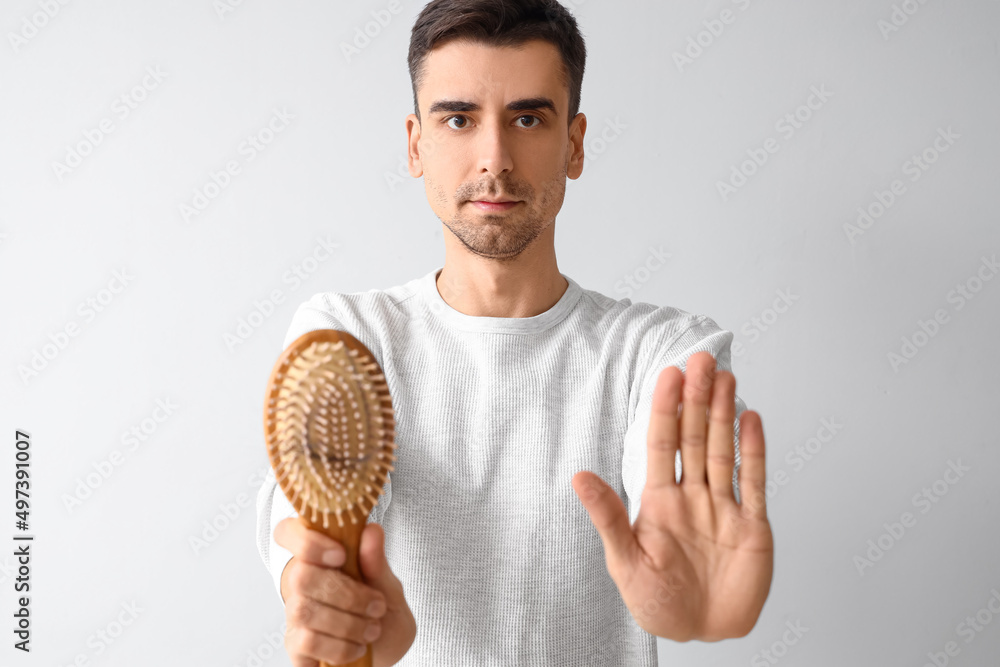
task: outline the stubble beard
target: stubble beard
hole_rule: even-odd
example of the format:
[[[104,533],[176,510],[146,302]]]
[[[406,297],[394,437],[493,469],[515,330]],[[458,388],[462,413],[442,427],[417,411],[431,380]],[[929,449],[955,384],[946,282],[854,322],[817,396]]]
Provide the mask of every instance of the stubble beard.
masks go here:
[[[552,222],[543,212],[552,210],[553,201],[558,199],[560,205],[565,193],[565,174],[546,185],[538,207],[531,207],[528,199],[502,214],[477,213],[472,203],[463,201],[460,206],[463,212],[459,212],[450,220],[441,219],[443,223],[470,252],[479,256],[499,261],[510,261],[515,259],[528,248],[531,244]]]

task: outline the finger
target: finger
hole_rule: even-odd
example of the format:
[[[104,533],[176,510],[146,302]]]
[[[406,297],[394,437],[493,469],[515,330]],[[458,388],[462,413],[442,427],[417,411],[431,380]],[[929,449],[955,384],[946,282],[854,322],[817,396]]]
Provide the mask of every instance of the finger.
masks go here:
[[[287,652],[293,656],[303,656],[334,665],[342,665],[362,657],[367,651],[367,646],[346,640],[332,637],[308,628],[300,627],[288,628],[285,637],[285,644]]]
[[[669,366],[660,371],[653,394],[647,438],[647,469],[646,488],[659,488],[676,485],[675,459],[678,446],[678,408],[683,380],[682,372],[676,366]]]
[[[315,659],[305,655],[297,654],[290,650],[291,643],[288,636],[288,632],[286,632],[284,644],[292,667],[319,667],[320,663]]]
[[[308,628],[327,635],[361,644],[373,642],[381,633],[381,625],[379,620],[356,615],[304,596],[295,596],[286,607],[286,614],[288,625]]]
[[[608,570],[614,580],[616,573],[632,570],[629,563],[635,540],[627,511],[621,499],[615,491],[597,475],[588,471],[582,471],[575,474],[570,482],[589,515],[604,545]]]
[[[370,523],[364,527],[359,544],[359,564],[362,576],[367,584],[382,590],[392,587],[400,583],[390,568],[385,555],[385,536],[384,529],[380,524]]]
[[[384,615],[387,608],[385,597],[383,593],[342,573],[341,571],[314,565],[302,561],[289,565],[290,571],[288,577],[290,596],[295,595],[307,597],[318,602],[326,604],[358,616],[367,616],[373,618],[379,618]]]
[[[733,491],[733,471],[735,459],[734,440],[735,398],[736,378],[730,371],[718,370],[712,388],[708,425],[707,450],[706,460],[708,484],[715,503],[736,503]]]
[[[402,583],[392,570],[385,555],[385,534],[384,529],[380,524],[372,522],[364,527],[362,534],[359,549],[359,564],[364,583],[382,592],[390,609],[397,611],[405,604],[405,597]]]
[[[766,473],[765,452],[765,443],[762,422],[758,413],[745,409],[740,416],[740,440],[739,440],[741,463],[738,477],[742,514],[748,518],[766,518],[766,505],[765,482]]]
[[[716,364],[714,357],[707,352],[697,352],[688,358],[682,391],[683,401],[680,420],[681,486],[703,485],[707,484],[705,459],[707,424],[707,413]]]
[[[306,526],[301,517],[294,516],[285,518],[275,526],[274,535],[275,542],[289,551],[301,560],[316,565],[331,567],[338,567],[343,565],[345,561],[345,551],[342,545],[332,538]]]

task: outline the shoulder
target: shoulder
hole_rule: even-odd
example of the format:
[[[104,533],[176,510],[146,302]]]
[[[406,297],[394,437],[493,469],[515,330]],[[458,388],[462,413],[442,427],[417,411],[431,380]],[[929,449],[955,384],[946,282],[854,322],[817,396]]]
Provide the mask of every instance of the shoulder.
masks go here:
[[[581,301],[583,309],[594,322],[596,330],[625,349],[633,351],[635,363],[641,367],[667,360],[671,354],[680,354],[689,349],[693,353],[702,348],[715,353],[728,352],[733,333],[721,328],[711,317],[668,305],[657,305],[645,302],[633,302],[630,298],[615,299],[594,290],[583,289]]]
[[[374,352],[381,347],[381,340],[386,331],[392,330],[400,318],[410,318],[416,291],[414,280],[407,283],[386,288],[354,292],[325,291],[316,293],[299,305],[292,318],[284,343],[285,348],[297,338],[311,331],[319,329],[335,329],[351,333]]]
[[[720,327],[715,320],[705,314],[693,313],[674,306],[612,298],[593,290],[584,290],[581,304],[603,346],[613,348],[618,370],[628,387],[629,399],[628,417],[631,422],[638,402],[649,399],[659,373],[663,368],[673,365],[684,371],[689,357],[699,351],[707,351],[715,358],[720,369],[731,370],[731,347],[733,333]]]

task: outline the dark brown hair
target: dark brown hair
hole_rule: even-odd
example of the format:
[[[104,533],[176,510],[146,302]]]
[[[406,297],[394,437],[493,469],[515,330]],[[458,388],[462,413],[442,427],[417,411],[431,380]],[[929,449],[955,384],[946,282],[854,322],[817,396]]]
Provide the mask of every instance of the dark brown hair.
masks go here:
[[[586,56],[585,44],[573,15],[556,0],[433,0],[424,7],[413,26],[407,59],[413,92],[415,114],[420,120],[420,112],[417,100],[417,90],[423,79],[425,61],[429,51],[447,41],[455,39],[464,39],[495,47],[515,47],[534,39],[542,39],[555,45],[561,54],[563,65],[560,78],[569,91],[567,126],[579,111]]]

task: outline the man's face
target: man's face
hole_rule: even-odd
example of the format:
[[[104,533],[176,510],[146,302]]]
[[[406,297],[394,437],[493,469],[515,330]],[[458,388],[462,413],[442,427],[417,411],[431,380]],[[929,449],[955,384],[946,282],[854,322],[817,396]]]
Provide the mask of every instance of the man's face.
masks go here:
[[[562,64],[558,49],[547,41],[533,40],[518,48],[496,48],[456,40],[433,49],[427,56],[424,82],[417,92],[422,121],[418,126],[415,113],[408,116],[409,171],[415,178],[423,175],[428,199],[433,211],[470,253],[497,260],[513,260],[553,223],[563,201],[567,177],[577,179],[582,171],[586,117],[580,113],[567,128],[568,90],[559,80]],[[504,211],[489,211],[472,203],[484,199],[518,201]],[[535,100],[512,109],[507,106],[525,100]],[[544,106],[547,99],[554,108]]]

